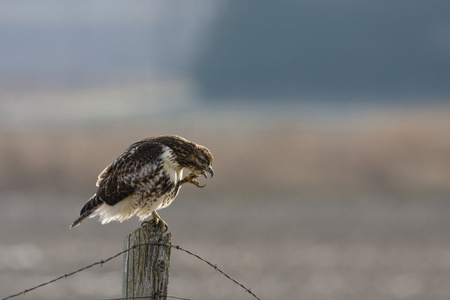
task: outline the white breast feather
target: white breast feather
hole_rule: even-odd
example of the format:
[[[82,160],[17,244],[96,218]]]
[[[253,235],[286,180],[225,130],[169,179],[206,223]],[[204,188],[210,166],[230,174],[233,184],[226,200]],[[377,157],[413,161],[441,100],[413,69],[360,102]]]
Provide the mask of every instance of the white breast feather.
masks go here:
[[[165,147],[163,148],[164,152],[162,154],[162,159],[164,166],[163,171],[164,169],[166,173],[171,179],[175,184],[179,181],[181,180],[182,173],[182,169],[176,162],[172,162],[171,158],[175,156],[173,152],[169,147]]]

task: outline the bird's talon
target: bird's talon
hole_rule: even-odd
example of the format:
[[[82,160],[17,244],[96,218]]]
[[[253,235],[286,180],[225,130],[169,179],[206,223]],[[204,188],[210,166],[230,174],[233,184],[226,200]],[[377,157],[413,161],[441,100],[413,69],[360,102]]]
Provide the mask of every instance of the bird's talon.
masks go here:
[[[194,181],[196,182],[192,184],[194,184],[199,188],[203,188],[207,185],[206,184],[202,185],[200,185],[198,181]]]
[[[163,221],[159,222],[157,224],[160,228],[162,232],[166,232],[168,230],[168,226],[167,223],[166,223]]]
[[[200,185],[200,183],[196,180],[193,179],[188,182],[200,188],[202,188],[206,186],[206,184],[202,185]]]
[[[155,224],[155,225],[160,227],[163,232],[164,232],[168,230],[168,226],[166,222],[155,212],[157,211],[153,211],[152,214],[153,218],[150,220],[143,222],[144,223],[148,222],[149,223],[151,222]]]

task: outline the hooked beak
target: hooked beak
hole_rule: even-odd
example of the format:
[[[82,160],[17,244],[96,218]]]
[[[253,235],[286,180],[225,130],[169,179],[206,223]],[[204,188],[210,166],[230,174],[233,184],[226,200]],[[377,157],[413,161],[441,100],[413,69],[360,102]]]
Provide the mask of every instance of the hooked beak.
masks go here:
[[[210,178],[212,178],[214,174],[213,168],[210,166],[208,170],[209,175],[210,173]],[[206,170],[203,174],[205,177],[206,178],[207,178],[207,174]]]

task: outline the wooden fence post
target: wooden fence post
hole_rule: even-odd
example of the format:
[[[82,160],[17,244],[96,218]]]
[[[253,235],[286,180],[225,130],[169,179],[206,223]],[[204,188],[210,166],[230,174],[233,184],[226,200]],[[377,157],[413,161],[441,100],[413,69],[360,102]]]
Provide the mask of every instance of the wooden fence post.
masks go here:
[[[145,244],[149,244],[137,247],[124,253],[123,270],[123,281],[122,292],[123,298],[128,300],[137,298],[142,299],[155,299],[166,300],[168,287],[169,275],[170,247],[161,244],[171,245],[171,232],[163,232],[161,228],[153,222],[146,222],[143,226],[130,233],[124,241],[124,250],[130,249],[135,246]]]

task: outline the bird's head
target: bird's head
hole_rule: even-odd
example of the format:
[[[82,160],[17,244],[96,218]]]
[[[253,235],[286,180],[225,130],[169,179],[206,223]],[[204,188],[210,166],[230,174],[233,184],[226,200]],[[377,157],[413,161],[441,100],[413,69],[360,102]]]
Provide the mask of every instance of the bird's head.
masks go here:
[[[213,158],[212,154],[206,147],[199,145],[195,145],[194,150],[187,158],[188,165],[187,168],[193,173],[197,175],[204,175],[206,179],[209,172],[211,178],[213,177],[214,173],[212,166]]]
[[[211,152],[205,147],[189,141],[179,136],[163,136],[158,138],[161,143],[171,148],[174,152],[176,161],[180,167],[189,169],[190,172],[196,175],[203,175],[206,177],[209,172],[211,178],[215,174],[212,168],[213,156]]]

